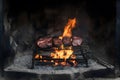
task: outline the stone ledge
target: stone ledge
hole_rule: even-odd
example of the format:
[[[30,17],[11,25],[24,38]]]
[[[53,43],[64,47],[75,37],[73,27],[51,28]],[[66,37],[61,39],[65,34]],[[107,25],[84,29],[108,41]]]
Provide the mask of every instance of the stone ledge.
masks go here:
[[[29,77],[25,79],[23,78],[26,76],[21,76],[22,79],[18,79],[21,80],[29,80],[27,79],[32,80],[85,80],[85,78],[83,74],[83,73],[96,70],[105,69],[107,68],[99,64],[94,61],[93,60],[89,67],[76,67],[78,68],[71,67],[65,67],[67,68],[57,70],[53,68],[44,67],[43,69],[42,67],[39,69],[29,69],[25,67],[21,66],[17,66],[13,65],[9,66],[8,67],[4,69],[6,73],[8,73],[14,76],[14,75],[16,72],[16,76],[21,73],[23,74],[26,73],[27,75],[32,74],[32,75],[34,74],[38,76],[34,79],[29,78]],[[14,77],[10,80],[14,80]]]

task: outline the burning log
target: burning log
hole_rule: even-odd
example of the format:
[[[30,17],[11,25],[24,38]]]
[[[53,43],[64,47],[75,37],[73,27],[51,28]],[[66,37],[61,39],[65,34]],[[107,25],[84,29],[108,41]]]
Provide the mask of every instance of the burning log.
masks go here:
[[[44,66],[49,65],[54,65],[54,62],[42,62],[38,61],[37,60],[36,65],[40,65]]]
[[[51,65],[51,66],[56,64],[54,63],[59,63],[55,66],[59,66],[60,64],[64,66],[64,65],[68,66],[65,64],[69,64],[69,66],[76,66],[76,64],[82,63],[80,64],[85,63],[86,63],[86,60],[84,59],[66,59],[66,62],[65,59],[61,59],[53,58],[44,58],[46,57],[40,59],[36,59],[34,60],[38,63],[37,64],[44,66],[45,65]],[[78,63],[73,63],[75,61]],[[63,65],[63,63],[64,63],[64,64]]]

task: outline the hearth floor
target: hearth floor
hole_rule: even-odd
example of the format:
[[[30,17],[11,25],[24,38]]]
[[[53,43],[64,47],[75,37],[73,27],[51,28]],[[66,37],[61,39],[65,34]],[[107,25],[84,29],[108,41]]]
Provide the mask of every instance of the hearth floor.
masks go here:
[[[18,72],[23,73],[29,73],[36,74],[40,77],[38,77],[39,79],[37,80],[65,80],[63,79],[70,80],[80,80],[82,79],[80,78],[85,78],[81,80],[85,80],[117,80],[112,78],[110,79],[108,78],[110,77],[104,78],[104,77],[112,74],[108,74],[113,72],[112,71],[101,65],[95,61],[93,60],[91,60],[89,64],[89,67],[78,67],[76,68],[72,67],[68,67],[64,68],[64,71],[63,69],[55,70],[48,67],[42,67],[39,69],[31,69],[25,68],[21,66],[19,66],[11,65],[4,69],[6,73],[13,72],[17,73],[16,72],[20,73]],[[49,76],[51,79],[47,78]],[[103,77],[104,79],[101,78]],[[23,79],[18,79],[21,80]],[[52,78],[51,77],[52,75]],[[95,76],[97,77],[94,77]]]

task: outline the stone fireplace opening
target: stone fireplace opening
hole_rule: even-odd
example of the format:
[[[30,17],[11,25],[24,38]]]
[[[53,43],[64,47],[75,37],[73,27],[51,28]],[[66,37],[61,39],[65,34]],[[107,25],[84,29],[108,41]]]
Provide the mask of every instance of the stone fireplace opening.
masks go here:
[[[16,76],[21,76],[24,74],[28,76],[24,77],[20,77],[18,80],[29,79],[31,80],[35,78],[37,80],[57,80],[55,79],[62,80],[76,80],[88,78],[93,77],[109,77],[113,74],[114,66],[115,58],[114,60],[115,52],[114,42],[115,36],[115,15],[114,10],[115,6],[115,2],[112,0],[108,3],[104,1],[90,1],[85,0],[77,1],[72,0],[68,1],[64,1],[60,0],[54,1],[45,0],[42,2],[37,0],[31,1],[33,0],[26,1],[28,0],[5,0],[4,5],[4,25],[5,35],[8,37],[10,50],[9,54],[4,65],[4,74],[7,80],[16,80]],[[64,34],[66,25],[68,28],[68,32],[71,36]],[[68,21],[75,20],[75,24],[73,29],[71,28],[73,24]],[[99,74],[95,75],[99,69],[101,72]],[[32,78],[28,77],[31,75],[35,77]],[[61,54],[63,53],[62,57],[57,54]],[[96,71],[92,74],[91,71]],[[67,54],[70,57],[66,57]],[[97,4],[92,3],[94,2]],[[55,42],[58,41],[58,45],[57,42]],[[15,77],[12,76],[15,75]],[[33,75],[38,75],[36,76]]]

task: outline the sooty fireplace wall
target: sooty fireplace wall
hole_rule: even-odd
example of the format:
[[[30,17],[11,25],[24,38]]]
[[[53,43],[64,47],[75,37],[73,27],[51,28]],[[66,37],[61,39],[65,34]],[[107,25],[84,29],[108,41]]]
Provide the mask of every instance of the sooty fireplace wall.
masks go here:
[[[86,69],[85,71],[78,68],[76,69],[69,67],[57,67],[53,68],[49,67],[38,67],[42,70],[36,71],[38,68],[34,70],[31,69],[32,63],[32,56],[34,52],[35,44],[36,40],[40,37],[49,36],[53,37],[56,36],[60,36],[63,32],[64,27],[67,22],[68,18],[73,18],[75,17],[77,19],[76,24],[76,28],[72,30],[73,34],[73,35],[77,36],[82,37],[82,38],[84,42],[81,46],[84,52],[88,54],[88,58],[91,59],[87,62],[91,65],[90,66],[89,68],[101,69],[101,66],[97,67],[97,63],[101,64],[102,65],[102,69],[105,68],[113,68],[115,59],[114,60],[115,52],[115,48],[114,44],[115,36],[115,1],[111,0],[109,3],[104,1],[94,1],[94,3],[91,1],[72,1],[74,0],[66,1],[51,1],[53,0],[49,1],[46,0],[42,2],[29,0],[30,1],[24,0],[25,1],[21,0],[20,1],[14,0],[6,0],[4,3],[4,34],[5,34],[4,38],[8,40],[4,40],[5,46],[7,43],[7,47],[5,47],[5,49],[7,48],[7,52],[5,52],[4,56],[6,57],[7,61],[5,61],[4,65],[4,69],[6,72],[6,76],[10,76],[9,72],[13,72],[15,71],[27,73],[39,74],[39,76],[40,80],[55,80],[61,76],[64,76],[61,74],[66,74],[66,76],[60,79],[64,79],[68,80],[72,79],[74,80],[76,77],[76,80],[80,78],[81,78],[79,74],[83,73],[81,72],[86,72]],[[93,63],[95,67],[91,66]],[[59,75],[60,76],[56,77],[55,76],[59,74]],[[46,78],[48,75],[50,79]],[[96,75],[92,75],[93,78]],[[58,71],[53,71],[54,69]],[[3,58],[2,60],[6,59],[2,57]],[[18,75],[21,76],[21,73]],[[86,74],[83,75],[86,76]]]

